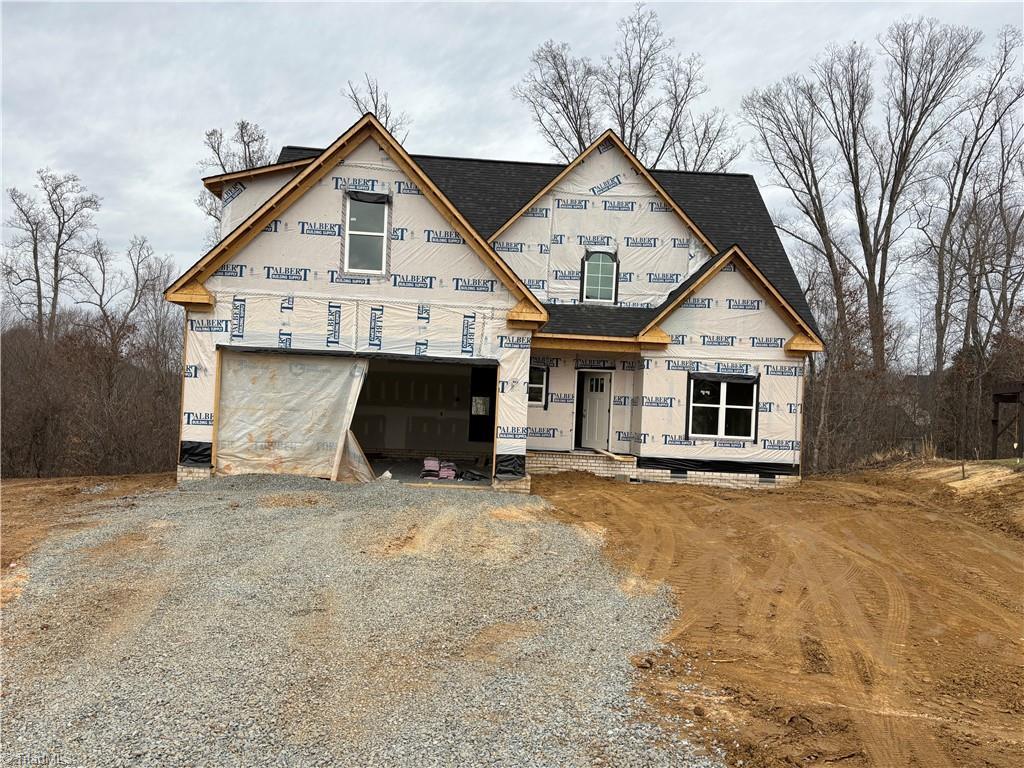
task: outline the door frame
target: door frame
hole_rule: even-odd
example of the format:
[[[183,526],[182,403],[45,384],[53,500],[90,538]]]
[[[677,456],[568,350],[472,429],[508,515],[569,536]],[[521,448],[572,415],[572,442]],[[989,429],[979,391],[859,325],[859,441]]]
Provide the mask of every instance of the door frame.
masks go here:
[[[614,377],[615,370],[608,368],[581,368],[576,370],[576,396],[574,400],[573,418],[574,436],[572,450],[593,450],[582,446],[581,442],[582,436],[582,428],[577,429],[577,424],[582,425],[582,414],[578,422],[577,415],[581,406],[581,399],[579,395],[581,390],[580,381],[580,376],[587,374],[607,374],[609,383],[608,387],[608,430],[606,434],[606,445],[604,450],[610,451],[610,436],[612,429],[612,412]]]

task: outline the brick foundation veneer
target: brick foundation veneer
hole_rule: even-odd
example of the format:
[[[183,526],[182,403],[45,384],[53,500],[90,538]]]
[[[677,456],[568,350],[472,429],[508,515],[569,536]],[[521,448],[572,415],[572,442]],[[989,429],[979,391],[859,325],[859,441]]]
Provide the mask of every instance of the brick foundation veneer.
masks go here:
[[[762,478],[755,474],[706,471],[689,471],[684,475],[673,475],[670,470],[637,468],[635,456],[624,456],[619,460],[600,454],[585,452],[570,452],[527,451],[527,471],[531,474],[553,474],[561,472],[582,471],[599,476],[646,482],[656,482],[705,485],[733,488],[775,488],[800,483],[800,477],[779,475],[772,478]]]
[[[211,479],[212,474],[212,467],[207,467],[178,465],[176,478],[179,485],[186,482]]]
[[[531,490],[531,479],[529,473],[524,477],[513,480],[502,480],[494,477],[492,484],[492,490],[501,492],[529,494]]]

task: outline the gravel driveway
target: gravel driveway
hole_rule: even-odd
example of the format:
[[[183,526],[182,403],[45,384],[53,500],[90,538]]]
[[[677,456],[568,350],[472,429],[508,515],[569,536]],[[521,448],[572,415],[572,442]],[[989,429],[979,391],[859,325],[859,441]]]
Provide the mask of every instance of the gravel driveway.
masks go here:
[[[372,766],[537,765],[712,766],[685,744],[647,723],[629,690],[634,671],[629,657],[653,648],[672,611],[667,594],[626,589],[602,557],[597,533],[547,520],[541,499],[485,492],[416,489],[388,481],[353,488],[303,478],[248,476],[193,484],[189,489],[120,499],[99,527],[51,540],[28,564],[31,575],[22,595],[5,612],[2,717],[5,765],[40,764],[47,756],[63,765],[104,766]]]

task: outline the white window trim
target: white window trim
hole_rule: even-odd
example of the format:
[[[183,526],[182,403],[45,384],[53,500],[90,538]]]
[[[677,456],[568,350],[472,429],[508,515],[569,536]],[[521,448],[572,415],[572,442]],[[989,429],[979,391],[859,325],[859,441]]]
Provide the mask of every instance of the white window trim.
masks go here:
[[[387,253],[390,236],[390,202],[383,203],[385,210],[381,265],[381,270],[370,270],[353,268],[349,267],[350,243],[350,235],[366,235],[380,237],[381,233],[368,231],[350,230],[349,223],[352,198],[346,194],[346,199],[344,219],[346,229],[345,236],[345,248],[344,269],[346,273],[371,275],[385,275],[387,268]]]
[[[695,404],[693,400],[694,386],[700,379],[691,377],[689,381],[688,404],[688,417],[690,426],[694,424],[693,411],[694,407],[701,408],[714,408],[718,410],[718,434],[703,434],[690,430],[689,437],[694,438],[717,439],[727,439],[751,441],[755,438],[757,423],[757,410],[759,402],[759,382],[756,378],[752,383],[753,387],[753,402],[751,406],[739,405],[726,405],[726,393],[729,382],[720,381],[720,399],[718,404]],[[725,428],[727,409],[751,410],[751,431],[747,436],[725,434]]]
[[[602,251],[594,250],[585,254],[583,262],[584,267],[582,277],[582,299],[583,303],[594,303],[615,304],[617,291],[619,264],[617,259],[613,253],[609,251]],[[610,257],[613,266],[612,281],[612,299],[596,299],[587,297],[587,276],[589,271],[590,261],[590,257],[600,254]]]
[[[545,407],[546,405],[549,377],[549,369],[543,366],[529,366],[527,382],[527,397],[528,407]],[[542,384],[532,384],[529,380],[529,372],[534,369],[538,369],[543,371],[544,378]],[[533,401],[529,399],[530,390],[541,387],[541,401]]]

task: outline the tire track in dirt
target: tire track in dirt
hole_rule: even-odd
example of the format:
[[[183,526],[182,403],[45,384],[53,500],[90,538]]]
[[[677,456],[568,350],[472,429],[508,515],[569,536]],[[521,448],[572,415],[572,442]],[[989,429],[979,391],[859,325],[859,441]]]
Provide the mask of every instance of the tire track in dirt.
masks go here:
[[[687,737],[718,745],[749,768],[825,763],[859,767],[983,765],[1002,768],[1024,764],[1019,718],[1024,712],[1024,623],[1018,585],[1024,582],[1024,544],[997,526],[981,527],[974,520],[1003,519],[985,507],[1018,497],[1002,488],[1000,498],[977,497],[967,507],[946,488],[902,475],[876,473],[808,481],[794,488],[772,491],[700,490],[684,486],[629,486],[581,475],[534,479],[536,489],[575,521],[594,519],[608,528],[606,553],[614,560],[650,581],[663,581],[675,591],[680,617],[665,635],[677,655],[659,654],[636,690],[674,721]],[[707,713],[694,719],[695,706]]]

